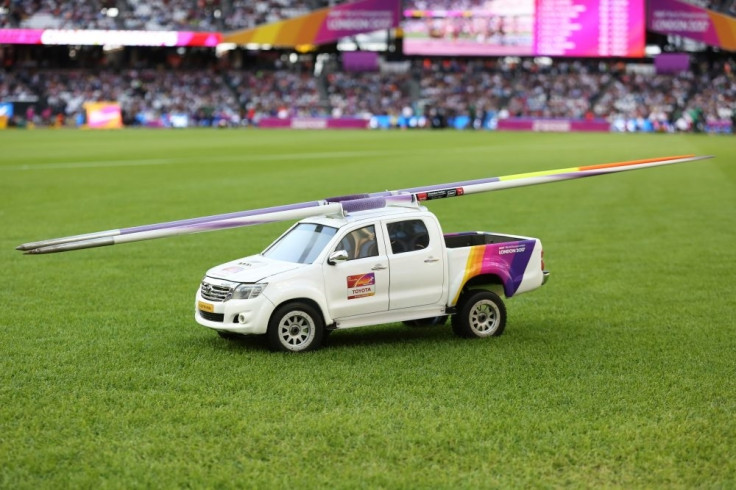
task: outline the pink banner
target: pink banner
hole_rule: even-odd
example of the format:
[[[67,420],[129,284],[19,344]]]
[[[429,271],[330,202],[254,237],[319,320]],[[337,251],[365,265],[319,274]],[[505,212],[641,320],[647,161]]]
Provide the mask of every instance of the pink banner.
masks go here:
[[[0,44],[41,44],[41,37],[44,31],[40,29],[0,29]]]
[[[498,121],[497,130],[522,131],[549,132],[610,132],[610,124],[603,120],[579,120],[557,119],[538,119],[516,118],[502,119]]]
[[[262,128],[277,129],[279,128],[284,129],[367,129],[369,126],[369,121],[364,119],[344,118],[335,119],[333,118],[285,118],[287,119],[267,117],[259,120],[258,127]]]
[[[19,29],[0,29],[0,44],[31,44],[54,45],[108,45],[131,46],[199,46],[214,47],[222,42],[222,34],[214,32],[173,31],[137,31],[115,30],[95,30]]]

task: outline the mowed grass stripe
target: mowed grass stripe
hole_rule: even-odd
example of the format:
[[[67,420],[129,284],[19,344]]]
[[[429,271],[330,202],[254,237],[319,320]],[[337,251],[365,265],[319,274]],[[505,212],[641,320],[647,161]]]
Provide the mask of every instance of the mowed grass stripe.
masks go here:
[[[330,487],[441,488],[594,486],[617,487],[732,487],[736,481],[736,382],[735,287],[730,279],[736,275],[736,148],[732,138],[691,135],[574,135],[436,132],[189,131],[0,132],[1,167],[69,162],[164,159],[188,164],[69,169],[63,172],[4,172],[0,181],[0,259],[6,286],[0,289],[0,460],[0,486],[5,488],[122,487]],[[508,300],[509,324],[503,337],[477,342],[454,338],[448,326],[425,329],[388,325],[333,333],[325,349],[303,356],[271,354],[258,337],[228,343],[193,322],[193,296],[207,267],[262,250],[288,223],[175,238],[44,257],[23,257],[13,247],[26,241],[339,195],[685,153],[717,155],[712,160],[428,203],[447,231],[488,230],[541,237],[552,278],[542,290]],[[338,158],[310,158],[308,154],[355,154]]]
[[[190,164],[194,162],[201,163],[198,159],[185,158],[176,160],[170,159],[152,159],[107,161],[97,162],[58,162],[1,167],[9,170],[48,170],[85,168],[102,168],[159,165]],[[366,158],[396,154],[396,152],[319,152],[315,153],[291,153],[251,156],[246,158],[242,156],[234,155],[221,156],[217,155],[211,155],[207,157],[207,164],[219,163],[242,162],[246,160],[250,163],[254,162],[286,160],[330,159],[341,158]]]

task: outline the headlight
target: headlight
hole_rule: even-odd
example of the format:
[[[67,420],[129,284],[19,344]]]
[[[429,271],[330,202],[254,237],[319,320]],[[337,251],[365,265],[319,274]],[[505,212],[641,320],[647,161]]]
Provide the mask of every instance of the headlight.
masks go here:
[[[252,299],[257,297],[260,295],[267,285],[268,284],[262,283],[257,284],[241,284],[237,286],[234,290],[232,295],[232,299]]]

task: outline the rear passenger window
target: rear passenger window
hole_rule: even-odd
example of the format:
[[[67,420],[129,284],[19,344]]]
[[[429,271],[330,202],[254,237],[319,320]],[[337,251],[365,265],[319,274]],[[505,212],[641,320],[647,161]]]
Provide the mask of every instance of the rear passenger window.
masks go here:
[[[387,224],[388,233],[393,254],[399,254],[423,249],[428,247],[429,243],[429,236],[427,228],[423,221],[419,219],[396,222]]]

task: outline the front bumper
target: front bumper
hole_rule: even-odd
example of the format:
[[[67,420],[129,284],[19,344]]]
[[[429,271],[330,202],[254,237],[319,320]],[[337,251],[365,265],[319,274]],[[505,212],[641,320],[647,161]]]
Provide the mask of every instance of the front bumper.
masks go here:
[[[199,290],[195,300],[195,321],[203,326],[214,330],[242,334],[266,334],[269,320],[275,308],[274,304],[263,294],[253,299],[239,300],[232,299],[222,302],[215,302],[203,299]]]

